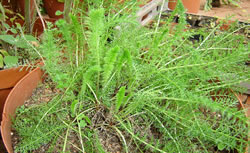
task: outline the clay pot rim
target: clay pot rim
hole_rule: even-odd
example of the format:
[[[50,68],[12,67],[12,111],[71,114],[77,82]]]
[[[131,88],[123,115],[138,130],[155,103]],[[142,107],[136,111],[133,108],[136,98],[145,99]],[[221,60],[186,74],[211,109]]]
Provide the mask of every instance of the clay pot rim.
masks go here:
[[[24,89],[22,88],[27,82],[31,82],[32,85],[31,86],[27,86],[25,87],[29,87],[28,91],[24,90],[26,91],[26,95],[19,95],[25,97],[24,99],[30,98],[32,91],[36,88],[38,84],[41,79],[43,73],[39,67],[37,67],[33,69],[22,78],[22,79],[18,81],[9,94],[5,102],[2,115],[1,128],[2,138],[4,145],[6,149],[9,153],[13,153],[13,151],[11,139],[11,132],[10,134],[12,122],[12,117],[15,117],[15,111],[12,115],[12,111],[18,107],[23,105],[24,100],[20,100],[20,102],[15,104],[11,110],[10,104],[12,101],[13,103],[13,98],[11,98],[16,96],[14,96],[17,92],[18,91]],[[10,108],[10,109],[7,109],[7,105]],[[30,81],[30,80],[34,80],[35,81]]]
[[[5,70],[0,70],[0,75],[1,73],[3,76],[3,73],[5,77],[7,73],[8,74],[8,78],[7,79],[3,79],[5,82],[0,81],[0,83],[2,82],[3,84],[0,84],[0,89],[5,89],[12,88],[26,75],[30,72],[30,68],[27,66],[17,66],[19,67],[15,67],[4,69]],[[13,79],[9,79],[10,76]],[[15,76],[17,77],[12,77]]]
[[[31,74],[37,71],[41,71],[42,70],[38,67],[37,67],[33,69],[26,74],[23,78],[19,80],[13,88],[12,90],[9,94],[7,98],[6,101],[7,103],[9,101],[9,97],[11,97],[9,95],[12,95],[12,94],[14,90],[14,89],[18,88],[19,84],[21,84],[23,81],[24,80],[29,77],[30,77]],[[3,114],[1,115],[5,116],[4,115],[6,111],[5,110],[6,102],[4,105]],[[6,117],[2,117],[5,118],[6,118]]]

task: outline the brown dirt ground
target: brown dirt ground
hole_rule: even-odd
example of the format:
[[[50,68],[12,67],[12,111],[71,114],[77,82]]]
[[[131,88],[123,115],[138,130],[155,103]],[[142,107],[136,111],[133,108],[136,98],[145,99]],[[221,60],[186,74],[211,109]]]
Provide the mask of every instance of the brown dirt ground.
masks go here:
[[[226,18],[232,16],[233,21],[234,20],[238,19],[240,21],[246,22],[250,23],[250,0],[241,0],[241,2],[239,2],[240,7],[235,6],[231,5],[223,5],[220,7],[215,7],[213,8],[209,11],[200,10],[198,13],[198,15],[211,16],[221,18]]]

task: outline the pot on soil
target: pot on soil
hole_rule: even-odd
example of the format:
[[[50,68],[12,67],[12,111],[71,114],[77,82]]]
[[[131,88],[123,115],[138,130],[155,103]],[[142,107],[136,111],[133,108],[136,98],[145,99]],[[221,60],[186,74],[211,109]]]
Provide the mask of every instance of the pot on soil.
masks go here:
[[[58,16],[55,14],[58,10],[62,12],[64,11],[64,3],[62,2],[58,2],[58,0],[43,0],[44,6],[44,7],[46,10],[50,18],[53,18],[58,19],[63,18],[63,15]]]
[[[198,13],[198,12],[200,8],[200,0],[182,0],[182,2],[184,6],[187,10],[187,13],[196,13],[194,14]],[[177,4],[177,1],[179,0],[169,0],[169,1],[168,5],[169,9],[174,10]]]
[[[2,115],[1,128],[1,133],[4,144],[8,153],[13,153],[12,143],[11,138],[11,133],[12,117],[15,117],[15,114],[16,108],[24,104],[25,100],[26,100],[32,95],[32,91],[36,88],[38,84],[41,80],[42,74],[42,72],[40,68],[35,68],[34,70],[30,71],[28,71],[24,77],[14,85],[13,89],[10,92],[5,102]],[[13,82],[12,85],[14,84]]]

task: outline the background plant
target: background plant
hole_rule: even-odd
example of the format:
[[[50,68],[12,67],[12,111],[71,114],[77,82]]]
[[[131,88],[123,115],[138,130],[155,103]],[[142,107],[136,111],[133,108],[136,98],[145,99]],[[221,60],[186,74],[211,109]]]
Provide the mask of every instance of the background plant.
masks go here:
[[[20,64],[24,64],[26,59],[31,56],[26,52],[32,46],[31,42],[36,43],[37,43],[37,39],[33,36],[24,34],[23,30],[24,30],[18,22],[15,26],[9,26],[6,21],[8,18],[5,14],[6,9],[2,7],[1,3],[0,5],[0,20],[2,27],[1,25],[0,39],[0,43],[2,47],[0,54],[0,67],[1,69],[5,67],[6,68],[16,66]],[[20,57],[24,57],[21,60]]]
[[[149,29],[139,26],[133,13],[124,10],[116,14],[106,13],[110,11],[103,8],[95,8],[89,9],[88,17],[82,16],[69,15],[71,19],[71,24],[67,24],[65,20],[59,20],[56,28],[49,28],[45,33],[41,51],[45,59],[44,68],[56,86],[63,93],[58,95],[58,99],[50,102],[50,107],[38,114],[28,110],[26,114],[35,115],[34,125],[29,134],[24,131],[28,126],[17,121],[14,125],[20,128],[20,136],[24,132],[23,143],[16,149],[24,152],[30,150],[27,146],[32,145],[32,137],[37,134],[52,123],[43,124],[53,115],[53,119],[62,123],[54,126],[54,130],[60,127],[62,131],[59,135],[64,138],[61,151],[65,152],[70,144],[69,135],[76,134],[80,143],[78,147],[82,152],[105,152],[112,151],[102,142],[103,138],[107,138],[110,133],[119,140],[123,152],[212,152],[216,150],[236,150],[243,153],[247,142],[247,120],[243,112],[236,109],[238,101],[228,89],[238,89],[235,85],[250,78],[244,63],[249,53],[249,45],[243,44],[245,37],[233,34],[241,29],[232,29],[228,32],[217,34],[218,28],[216,27],[208,33],[203,33],[204,39],[189,41],[196,32],[185,31],[186,24],[183,4],[179,3],[166,23],[161,28],[158,21],[153,29]],[[40,138],[46,142],[53,142],[58,140],[58,133],[50,131],[51,136]],[[170,27],[173,16],[179,14],[179,24],[172,29]],[[134,5],[130,4],[126,7],[135,11]],[[19,118],[25,114],[20,114]]]
[[[240,0],[217,0],[219,2],[217,3],[222,3],[227,5],[231,4],[235,6],[239,7],[239,4]],[[210,10],[212,7],[212,3],[216,1],[216,0],[206,0],[206,2],[204,6],[205,11],[206,10]]]

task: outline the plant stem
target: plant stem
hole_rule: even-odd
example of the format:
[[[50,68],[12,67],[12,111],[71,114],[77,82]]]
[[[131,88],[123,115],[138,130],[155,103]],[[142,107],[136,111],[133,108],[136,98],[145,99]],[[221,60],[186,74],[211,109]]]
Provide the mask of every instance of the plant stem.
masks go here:
[[[68,126],[66,133],[64,141],[63,150],[63,152],[65,152],[67,144],[67,140],[69,132],[69,128]]]
[[[43,19],[40,11],[37,4],[41,3],[40,2],[40,0],[36,1],[38,2],[34,1],[34,4],[38,15],[40,19],[44,30],[46,29],[46,27]]]
[[[5,13],[5,11],[1,3],[0,4],[0,12],[1,10],[0,14],[1,12],[3,16],[3,19],[0,20],[1,24],[1,25],[5,25],[3,24],[5,21],[5,16],[6,18]],[[8,51],[9,49],[8,44],[5,42],[1,40],[0,41],[0,42],[2,45],[4,49],[4,50]],[[0,35],[4,34],[3,33],[3,31],[6,31],[5,26],[1,26],[0,29]]]
[[[72,1],[73,0],[66,0],[64,4],[64,18],[68,24],[69,22],[70,24],[70,19],[69,14],[71,9]]]
[[[31,33],[31,24],[30,15],[31,17],[30,12],[30,0],[25,0],[25,26],[28,33]]]

